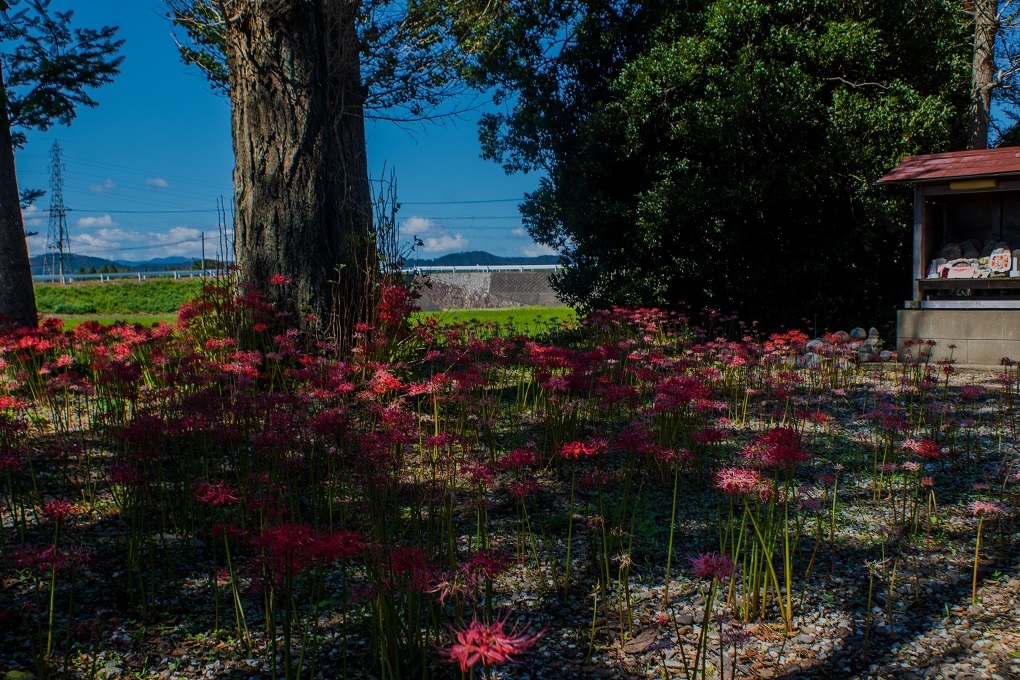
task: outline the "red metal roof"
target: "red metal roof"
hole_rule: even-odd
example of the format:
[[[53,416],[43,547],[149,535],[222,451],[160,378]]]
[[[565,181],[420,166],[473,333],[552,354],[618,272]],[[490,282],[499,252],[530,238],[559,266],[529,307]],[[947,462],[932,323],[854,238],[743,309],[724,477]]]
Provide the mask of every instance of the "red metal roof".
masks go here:
[[[878,180],[878,184],[944,181],[958,179],[1010,175],[1020,175],[1020,147],[1006,147],[994,149],[950,152],[934,154],[904,157],[896,167]]]

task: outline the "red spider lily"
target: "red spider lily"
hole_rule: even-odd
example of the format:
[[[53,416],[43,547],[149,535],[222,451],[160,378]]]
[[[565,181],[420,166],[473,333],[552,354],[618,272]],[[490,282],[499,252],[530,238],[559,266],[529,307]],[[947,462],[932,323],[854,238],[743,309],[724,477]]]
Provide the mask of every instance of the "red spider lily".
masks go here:
[[[695,401],[709,398],[712,394],[711,388],[700,379],[688,376],[675,376],[668,378],[656,386],[655,406],[656,410],[673,410]]]
[[[821,425],[828,425],[831,421],[831,417],[827,414],[821,411],[815,411],[808,414],[807,419],[816,424]]]
[[[285,286],[291,284],[292,280],[287,278],[281,274],[275,274],[269,278],[269,284],[273,286]]]
[[[484,463],[476,462],[460,466],[460,474],[466,478],[471,483],[479,487],[488,487],[494,482],[495,476],[490,468]]]
[[[519,448],[504,456],[500,461],[501,467],[505,469],[513,468],[518,469],[535,465],[538,459],[535,453],[529,448]]]
[[[400,389],[403,386],[401,380],[385,369],[379,368],[372,379],[369,384],[369,388],[372,393],[376,395],[380,395]]]
[[[508,490],[511,496],[515,498],[522,499],[536,495],[539,490],[539,486],[537,480],[529,478],[511,483]]]
[[[694,430],[689,433],[689,437],[692,443],[701,444],[711,444],[721,442],[725,437],[725,432],[717,428],[704,428],[702,429]]]
[[[758,436],[748,445],[743,449],[742,454],[749,463],[764,466],[793,466],[809,457],[808,453],[803,449],[800,434],[792,428],[777,427],[767,433]]]
[[[136,466],[129,463],[109,466],[107,476],[111,484],[128,487],[139,487],[143,485],[145,481],[143,474]]]
[[[919,440],[911,438],[904,441],[901,445],[902,450],[911,452],[921,458],[933,460],[938,460],[943,456],[939,446],[935,441],[926,438]]]
[[[29,569],[39,572],[46,572],[52,569],[61,570],[69,564],[75,564],[87,561],[90,553],[82,549],[73,549],[65,551],[59,550],[53,545],[43,547],[31,544],[17,546],[13,552],[13,564],[16,569]]]
[[[58,522],[74,514],[74,507],[69,501],[63,500],[53,500],[42,505],[42,512],[53,521]]]
[[[477,552],[469,558],[467,562],[462,566],[462,570],[471,576],[472,580],[476,582],[483,580],[492,580],[509,569],[511,562],[506,554],[492,554],[481,552]]]
[[[744,467],[730,467],[720,469],[716,474],[716,487],[728,495],[745,496],[754,495],[763,496],[763,492],[770,491],[771,486],[768,480],[763,478],[758,470]]]
[[[576,441],[567,442],[561,448],[561,455],[565,458],[575,460],[592,457],[603,451],[607,446],[607,442],[602,439],[593,439],[586,442]]]
[[[772,354],[786,354],[803,348],[810,339],[804,332],[797,330],[792,330],[784,333],[776,333],[770,336],[764,345],[765,352]]]
[[[462,439],[458,434],[446,432],[442,432],[425,438],[423,445],[426,448],[450,449],[454,446],[462,443]]]
[[[413,293],[405,285],[392,285],[383,289],[377,308],[378,317],[384,330],[392,331],[400,328],[405,324],[417,307]]]
[[[909,421],[902,415],[894,410],[898,407],[884,405],[865,414],[865,418],[873,422],[877,423],[880,428],[887,432],[901,432],[910,428]]]
[[[615,437],[614,448],[622,452],[627,453],[633,452],[643,454],[650,452],[655,445],[653,436],[643,424],[639,423],[632,423],[626,427]]]
[[[364,548],[364,544],[355,532],[342,531],[334,533],[319,532],[307,526],[298,524],[286,524],[264,530],[255,542],[262,549],[271,566],[279,573],[293,574],[316,563],[327,563],[352,558]]]
[[[691,569],[695,577],[700,578],[709,578],[717,580],[725,580],[733,573],[734,567],[732,560],[728,555],[717,552],[704,553],[695,557],[691,558]]]
[[[392,549],[390,561],[390,565],[394,574],[408,578],[410,587],[416,591],[425,592],[433,586],[436,579],[434,566],[422,550],[403,546],[397,546]]]
[[[11,410],[22,409],[26,407],[26,403],[19,399],[8,395],[0,395],[0,410],[6,411],[7,410]],[[0,366],[0,370],[2,370],[3,366]]]
[[[22,459],[20,453],[13,448],[8,446],[0,447],[0,472],[20,470]]]
[[[350,530],[340,530],[320,536],[319,548],[319,558],[328,563],[332,563],[352,559],[362,552],[366,547],[364,541],[358,533]]]
[[[449,662],[459,664],[461,672],[466,672],[474,666],[480,663],[486,670],[497,665],[516,662],[516,657],[522,654],[543,636],[544,631],[530,632],[527,627],[519,629],[515,627],[509,631],[504,630],[504,621],[498,620],[489,624],[475,620],[462,630],[453,630],[455,641],[451,648],[442,652],[443,657]]]
[[[223,481],[212,483],[205,481],[199,481],[195,486],[193,494],[194,498],[202,503],[206,503],[214,507],[234,505],[241,500],[240,492],[235,488],[228,485]]]
[[[970,506],[971,514],[975,516],[992,516],[1001,514],[1006,507],[1002,504],[997,502],[987,501],[974,501]]]

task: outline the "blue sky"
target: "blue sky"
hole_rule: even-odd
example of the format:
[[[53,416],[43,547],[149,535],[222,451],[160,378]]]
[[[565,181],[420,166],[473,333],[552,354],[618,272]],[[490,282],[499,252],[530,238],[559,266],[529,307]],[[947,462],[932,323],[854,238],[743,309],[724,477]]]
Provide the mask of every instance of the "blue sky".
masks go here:
[[[15,155],[20,186],[49,190],[50,148],[59,139],[64,161],[64,197],[73,252],[123,260],[139,260],[176,255],[199,256],[201,232],[207,235],[207,255],[216,255],[217,197],[230,199],[232,165],[229,100],[212,93],[200,73],[181,64],[161,0],[53,0],[52,9],[75,8],[74,26],[118,25],[124,40],[122,71],[113,84],[93,92],[97,109],[80,109],[73,126],[29,133],[28,144]],[[460,120],[406,130],[392,123],[368,122],[369,171],[377,178],[396,168],[401,232],[408,242],[413,234],[425,241],[420,257],[467,250],[485,250],[500,255],[536,255],[550,252],[532,241],[522,229],[516,202],[539,185],[536,174],[507,176],[496,163],[480,160],[476,126],[478,111]],[[25,213],[27,230],[40,232],[28,241],[31,255],[44,253],[49,203],[48,193]]]

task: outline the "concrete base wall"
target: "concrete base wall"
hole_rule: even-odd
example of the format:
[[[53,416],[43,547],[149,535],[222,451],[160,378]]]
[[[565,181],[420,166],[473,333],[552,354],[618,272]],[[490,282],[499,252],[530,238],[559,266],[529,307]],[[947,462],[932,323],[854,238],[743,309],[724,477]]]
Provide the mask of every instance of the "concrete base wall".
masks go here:
[[[918,355],[917,347],[907,348],[906,341],[933,340],[937,343],[932,349],[931,362],[950,357],[950,351],[958,366],[998,366],[1003,356],[1020,361],[1020,310],[1000,310],[982,309],[964,310],[920,309],[916,310],[899,310],[897,316],[897,352],[902,361],[910,348],[913,357]],[[949,344],[956,345],[955,349],[950,350]]]
[[[426,311],[449,309],[493,309],[526,306],[557,306],[563,304],[557,297],[550,284],[548,271],[496,271],[492,272],[448,272],[432,273],[417,279],[422,286],[419,306]]]

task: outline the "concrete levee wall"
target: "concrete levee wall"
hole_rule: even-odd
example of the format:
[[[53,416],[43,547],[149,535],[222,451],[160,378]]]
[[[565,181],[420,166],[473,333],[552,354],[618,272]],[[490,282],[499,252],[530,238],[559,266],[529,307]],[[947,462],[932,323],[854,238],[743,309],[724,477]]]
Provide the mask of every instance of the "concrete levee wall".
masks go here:
[[[421,298],[419,304],[423,310],[510,308],[524,306],[557,306],[563,304],[557,297],[550,284],[550,271],[495,271],[491,272],[436,272],[415,278],[421,285]]]

